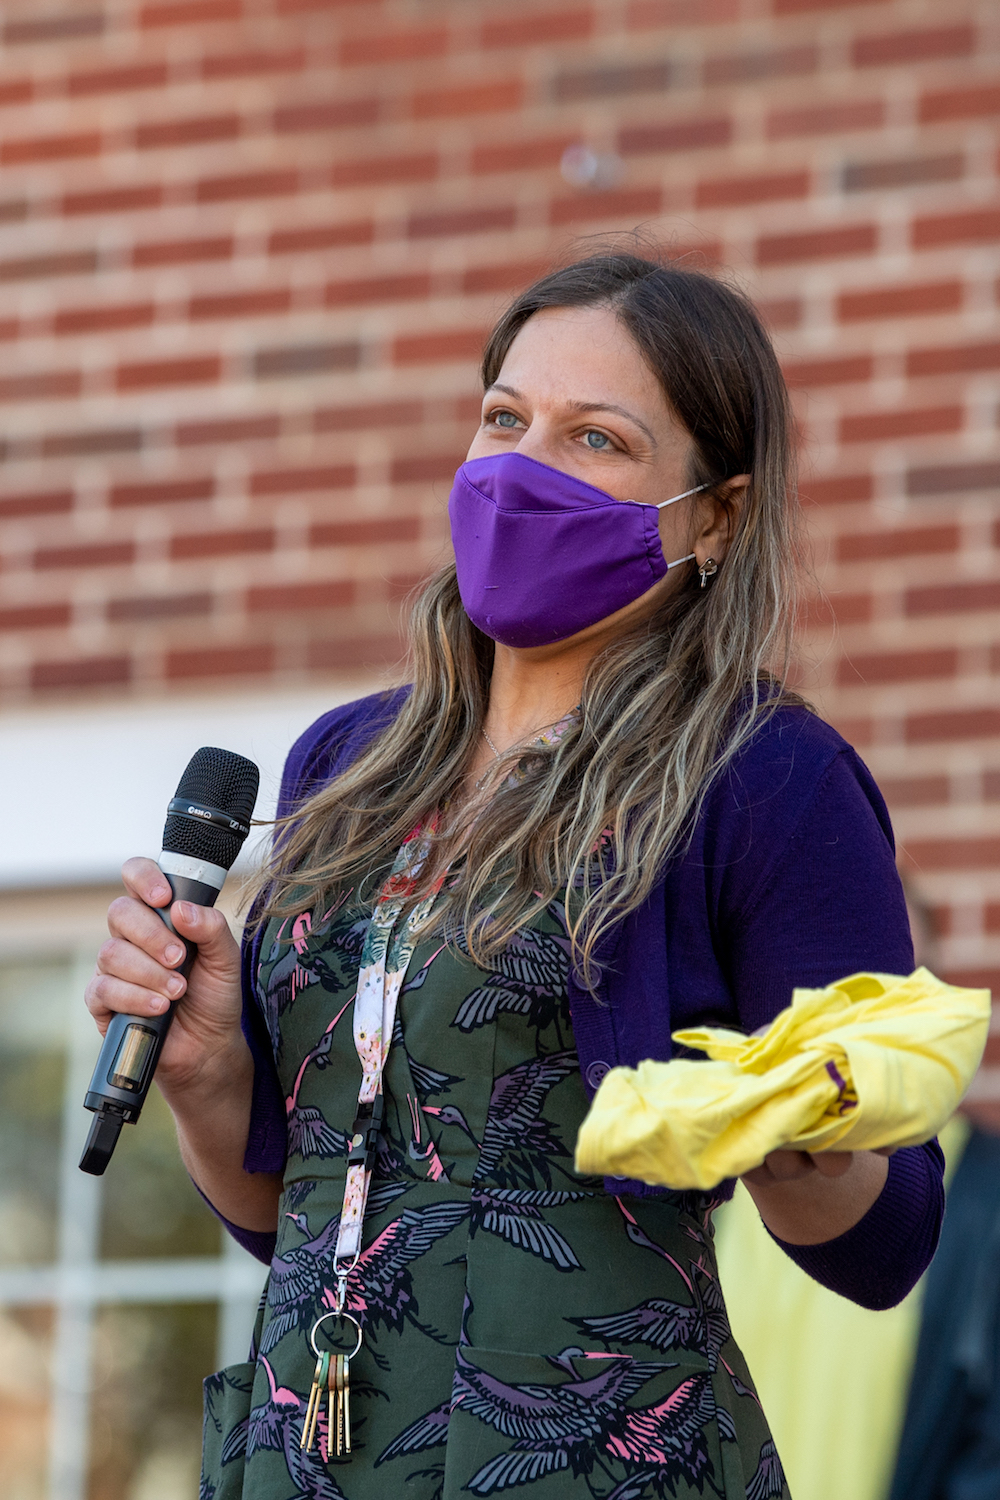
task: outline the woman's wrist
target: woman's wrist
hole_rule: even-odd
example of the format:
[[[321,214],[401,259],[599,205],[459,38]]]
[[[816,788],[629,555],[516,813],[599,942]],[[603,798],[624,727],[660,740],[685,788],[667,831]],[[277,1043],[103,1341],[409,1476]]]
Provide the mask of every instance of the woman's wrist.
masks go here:
[[[248,1112],[253,1084],[253,1059],[242,1032],[238,1031],[227,1046],[206,1049],[197,1063],[172,1070],[158,1069],[156,1077],[159,1088],[179,1125],[187,1118],[201,1119],[220,1110],[227,1112],[244,1104]]]
[[[778,1239],[792,1245],[808,1246],[824,1243],[848,1232],[861,1220],[881,1195],[888,1175],[888,1157],[877,1152],[861,1151],[840,1154],[836,1176],[829,1171],[833,1160],[825,1160],[821,1169],[806,1153],[773,1153],[763,1165],[742,1178],[768,1230]],[[845,1167],[842,1156],[851,1157]]]

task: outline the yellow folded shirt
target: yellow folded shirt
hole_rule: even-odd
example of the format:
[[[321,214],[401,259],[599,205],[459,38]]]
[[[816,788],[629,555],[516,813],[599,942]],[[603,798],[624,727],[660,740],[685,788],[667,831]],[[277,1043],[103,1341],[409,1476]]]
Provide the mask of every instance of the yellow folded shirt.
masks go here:
[[[643,1061],[637,1069],[615,1068],[604,1078],[580,1131],[575,1154],[578,1172],[621,1176],[678,1189],[707,1189],[760,1165],[769,1152],[781,1147],[812,1151],[914,1146],[934,1137],[958,1106],[981,1061],[990,1021],[990,991],[949,986],[921,967],[908,977],[859,972],[821,990],[795,989],[792,1002],[760,1035],[751,1037],[723,1028],[692,1028],[673,1034],[677,1043],[706,1052],[711,1060]]]

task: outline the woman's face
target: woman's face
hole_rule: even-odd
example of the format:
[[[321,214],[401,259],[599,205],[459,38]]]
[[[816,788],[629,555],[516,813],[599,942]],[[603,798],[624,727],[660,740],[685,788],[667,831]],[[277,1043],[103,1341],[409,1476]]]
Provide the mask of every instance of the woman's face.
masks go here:
[[[467,455],[469,460],[514,450],[602,489],[618,500],[655,504],[689,489],[688,466],[693,440],[671,410],[660,385],[625,328],[610,308],[550,308],[534,314],[516,335],[495,384],[485,393],[481,424]],[[669,561],[691,552],[701,529],[699,496],[659,511],[660,534],[665,555]]]

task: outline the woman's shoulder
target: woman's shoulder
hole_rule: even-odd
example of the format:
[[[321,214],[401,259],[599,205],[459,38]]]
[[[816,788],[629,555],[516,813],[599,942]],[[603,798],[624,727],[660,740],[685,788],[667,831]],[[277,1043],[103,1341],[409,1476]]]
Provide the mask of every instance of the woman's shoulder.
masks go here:
[[[408,685],[375,693],[337,706],[319,717],[293,743],[285,762],[279,801],[279,816],[283,815],[345,768],[383,728],[387,727],[397,715],[410,690]]]

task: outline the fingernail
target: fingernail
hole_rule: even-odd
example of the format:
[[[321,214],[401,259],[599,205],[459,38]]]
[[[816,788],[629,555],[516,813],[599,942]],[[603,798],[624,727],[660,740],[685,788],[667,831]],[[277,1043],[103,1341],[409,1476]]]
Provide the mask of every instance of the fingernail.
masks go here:
[[[179,976],[173,976],[167,981],[166,988],[169,994],[175,997],[181,993],[184,988],[184,980]]]
[[[196,920],[196,909],[192,903],[184,901],[177,903],[181,917],[184,921],[189,922]]]
[[[165,999],[158,997],[150,1001],[150,1010],[154,1013],[160,1013],[167,1009],[169,1002]]]
[[[177,963],[184,957],[184,948],[176,944],[169,944],[165,951],[165,959],[167,963],[172,965]]]
[[[168,899],[172,894],[170,888],[165,885],[154,888],[151,894],[154,901],[162,901]]]

